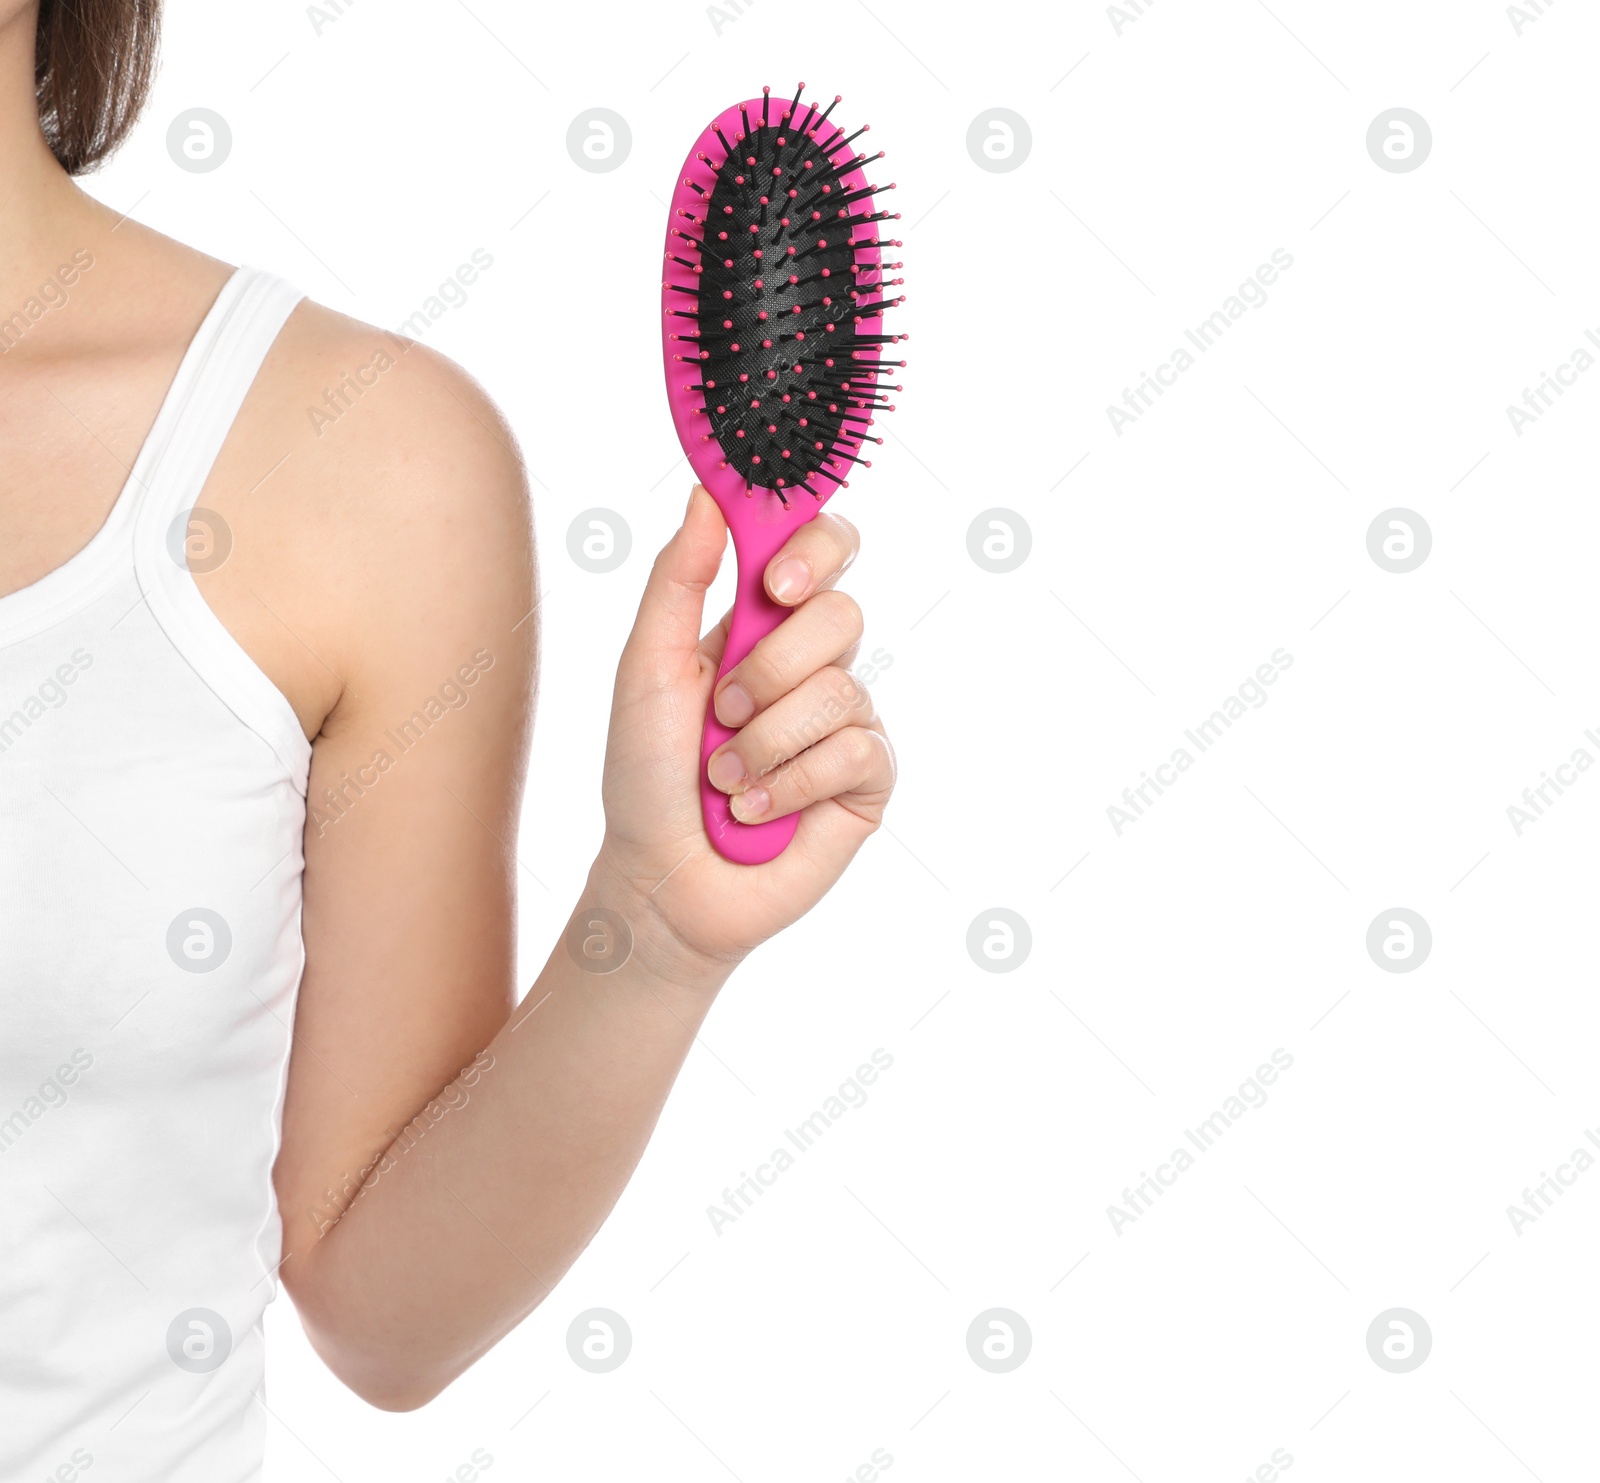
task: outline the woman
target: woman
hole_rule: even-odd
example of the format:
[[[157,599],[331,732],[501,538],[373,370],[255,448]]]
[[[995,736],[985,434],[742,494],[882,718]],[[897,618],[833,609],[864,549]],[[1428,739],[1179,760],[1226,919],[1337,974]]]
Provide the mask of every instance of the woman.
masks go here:
[[[617,674],[604,779],[606,827],[570,928],[516,1012],[514,843],[531,725],[538,606],[527,490],[511,434],[474,382],[442,357],[312,304],[272,275],[225,265],[119,217],[73,184],[125,136],[143,101],[154,55],[157,0],[0,0],[0,964],[0,1477],[40,1477],[111,1462],[106,1477],[219,1482],[260,1476],[261,1316],[280,1272],[319,1354],[355,1392],[384,1409],[416,1408],[435,1395],[534,1309],[594,1234],[634,1168],[696,1029],[741,957],[815,904],[880,820],[895,770],[884,732],[848,671],[862,630],[859,609],[833,586],[857,551],[852,527],[826,514],[799,532],[768,569],[768,590],[795,613],[717,688],[717,712],[740,731],[709,767],[746,821],[804,810],[794,847],[761,868],[728,865],[708,846],[699,817],[697,744],[725,630],[698,631],[726,531],[703,489],[653,567]]]

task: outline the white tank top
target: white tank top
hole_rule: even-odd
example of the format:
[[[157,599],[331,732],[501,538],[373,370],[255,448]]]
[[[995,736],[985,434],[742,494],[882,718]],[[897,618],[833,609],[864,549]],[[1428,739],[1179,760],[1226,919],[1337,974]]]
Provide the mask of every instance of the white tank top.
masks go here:
[[[300,932],[302,840],[310,748],[287,700],[252,662],[200,596],[184,555],[206,570],[219,553],[187,519],[260,363],[301,294],[273,276],[243,267],[228,281],[190,346],[117,504],[89,545],[37,583],[0,599],[0,1479],[91,1478],[120,1483],[243,1483],[260,1478],[265,1427],[262,1316],[275,1291],[282,1231],[271,1183],[303,952]]]

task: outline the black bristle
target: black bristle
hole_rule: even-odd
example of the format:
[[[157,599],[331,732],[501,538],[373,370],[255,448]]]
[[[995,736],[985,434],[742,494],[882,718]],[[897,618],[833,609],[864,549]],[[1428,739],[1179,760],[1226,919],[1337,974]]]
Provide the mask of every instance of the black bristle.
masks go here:
[[[816,105],[814,101],[806,105],[807,110],[805,118],[799,121],[795,126],[796,133],[804,139],[809,135],[810,126],[816,115]]]
[[[712,189],[695,180],[696,210],[679,213],[704,236],[677,235],[702,256],[698,265],[668,254],[679,269],[668,289],[695,299],[694,312],[668,311],[701,324],[682,358],[703,376],[689,386],[705,399],[703,430],[749,487],[770,491],[787,507],[786,493],[801,489],[821,500],[814,474],[842,485],[839,469],[867,461],[858,457],[872,416],[892,409],[882,396],[878,355],[899,336],[873,333],[882,311],[901,302],[886,297],[883,262],[859,263],[857,253],[896,245],[859,229],[889,213],[869,213],[879,187],[863,185],[858,171],[870,160],[848,148],[863,130],[849,136],[827,122],[838,99],[819,116],[815,104],[801,104],[803,84],[781,117],[772,117],[764,89],[758,122],[740,105],[743,130],[731,143],[718,126],[711,130],[725,157],[698,156]]]
[[[826,109],[808,131],[809,134],[815,134],[819,132],[841,99],[837,95]],[[836,130],[834,137],[838,137],[840,131]]]

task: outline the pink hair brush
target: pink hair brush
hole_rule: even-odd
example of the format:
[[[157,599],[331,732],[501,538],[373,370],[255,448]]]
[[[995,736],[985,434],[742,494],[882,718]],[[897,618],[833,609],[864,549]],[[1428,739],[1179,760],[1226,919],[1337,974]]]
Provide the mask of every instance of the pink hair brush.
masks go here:
[[[764,87],[762,96],[727,108],[700,136],[686,159],[673,195],[666,240],[663,343],[668,399],[679,440],[696,475],[717,502],[733,535],[737,566],[737,590],[718,680],[786,617],[789,610],[766,596],[765,567],[796,528],[815,517],[854,466],[871,466],[861,454],[877,412],[890,410],[888,376],[905,362],[883,360],[884,348],[909,337],[883,332],[883,314],[904,301],[893,296],[881,248],[903,244],[879,239],[877,224],[900,214],[873,210],[878,191],[862,174],[870,159],[851,148],[866,126],[847,137],[824,110],[801,102],[804,83],[782,111]],[[708,710],[702,743],[701,794],[705,827],[715,848],[731,862],[758,864],[780,855],[796,832],[798,813],[751,826],[733,819],[729,798],[709,784],[704,763],[734,733]]]

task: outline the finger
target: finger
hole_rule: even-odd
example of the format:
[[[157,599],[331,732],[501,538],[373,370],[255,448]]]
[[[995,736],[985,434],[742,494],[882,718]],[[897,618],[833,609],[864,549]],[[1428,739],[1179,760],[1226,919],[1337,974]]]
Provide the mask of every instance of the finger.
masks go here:
[[[767,775],[829,736],[848,727],[869,725],[875,716],[869,690],[845,668],[830,665],[814,673],[754,719],[708,758],[708,776],[713,786],[727,793],[741,792],[764,780]]]
[[[721,679],[715,693],[715,713],[724,726],[744,726],[752,717],[790,691],[823,666],[836,663],[860,641],[865,626],[859,606],[846,594],[829,590],[815,595],[755,644],[748,655]]]
[[[624,670],[662,682],[674,679],[681,673],[683,661],[694,657],[698,648],[706,591],[718,571],[726,542],[726,526],[717,504],[698,483],[692,491],[682,524],[658,556],[652,568],[622,660]]]
[[[872,814],[874,822],[894,784],[894,759],[886,739],[879,730],[854,725],[834,733],[732,799],[731,808],[736,819],[748,823],[761,822],[798,811],[820,801],[836,799],[855,812]]]
[[[732,608],[726,610],[718,622],[705,632],[701,637],[699,645],[699,653],[703,663],[713,676],[720,665],[726,646],[732,618]]]
[[[798,529],[769,562],[765,575],[765,587],[774,600],[787,606],[795,606],[813,594],[831,587],[854,561],[860,546],[859,532],[848,520],[824,511]]]

